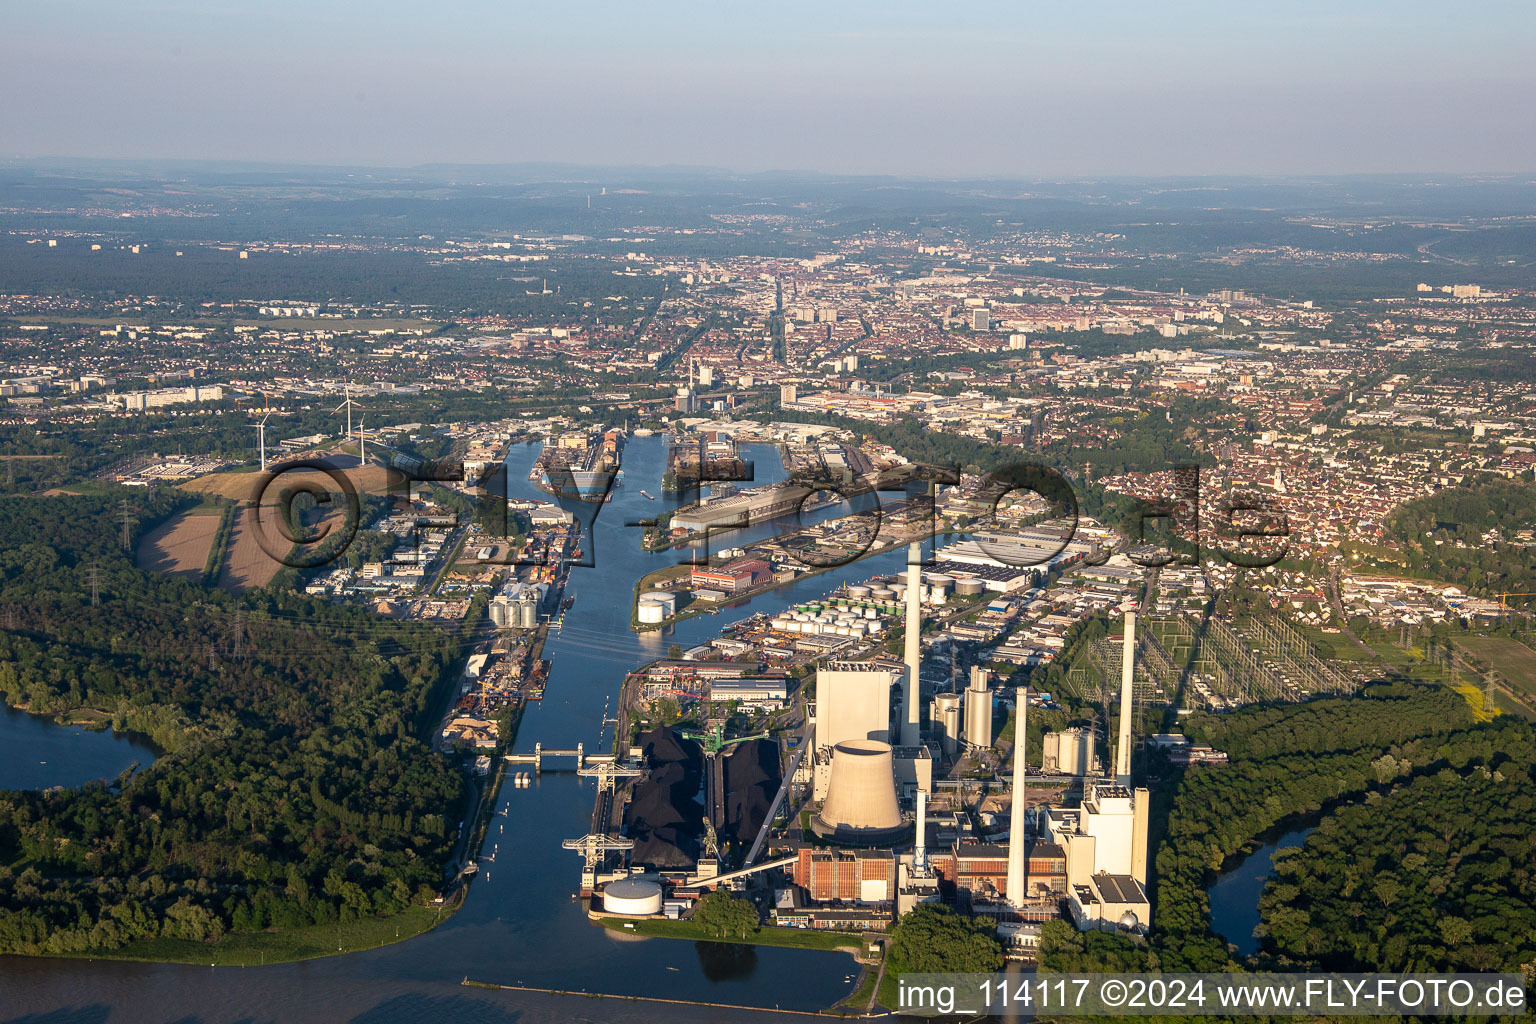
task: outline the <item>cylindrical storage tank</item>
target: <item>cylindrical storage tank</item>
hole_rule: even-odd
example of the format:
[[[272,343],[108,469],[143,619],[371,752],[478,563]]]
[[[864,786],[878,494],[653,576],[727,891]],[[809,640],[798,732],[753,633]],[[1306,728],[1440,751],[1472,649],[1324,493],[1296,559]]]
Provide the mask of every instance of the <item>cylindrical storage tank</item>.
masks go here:
[[[876,608],[871,607],[864,610],[864,616],[866,620],[873,620],[878,618],[879,614]]]
[[[955,594],[962,596],[978,596],[984,591],[984,584],[981,580],[972,578],[958,579],[955,584]]]
[[[957,753],[961,739],[962,703],[961,695],[952,693],[936,694],[933,707],[933,721],[939,736],[941,748],[946,756],[953,757]]]
[[[845,625],[839,625],[835,627],[835,635],[844,636],[851,636],[851,628]]]
[[[965,722],[964,741],[970,748],[984,748],[992,745],[992,694],[990,690],[966,689],[964,696],[964,712]]]
[[[869,628],[871,633],[878,633],[884,630],[884,623],[879,619],[869,621]]]
[[[892,584],[891,589],[894,601],[898,602],[904,600],[906,589],[906,583]]]
[[[641,878],[623,878],[609,883],[602,892],[603,910],[608,913],[629,916],[647,916],[661,913],[663,890],[657,882]]]
[[[845,841],[873,841],[899,831],[903,824],[898,806],[893,769],[893,748],[886,742],[864,739],[843,741],[834,746],[827,795],[820,812],[813,818],[813,829],[817,834]]]
[[[866,586],[849,586],[848,593],[849,598],[859,600],[866,599],[871,596],[871,588]]]
[[[876,600],[888,603],[893,600],[895,593],[891,587],[885,586],[872,588],[871,595]]]
[[[955,581],[953,576],[942,573],[927,573],[924,578],[930,586],[947,588],[953,585]]]

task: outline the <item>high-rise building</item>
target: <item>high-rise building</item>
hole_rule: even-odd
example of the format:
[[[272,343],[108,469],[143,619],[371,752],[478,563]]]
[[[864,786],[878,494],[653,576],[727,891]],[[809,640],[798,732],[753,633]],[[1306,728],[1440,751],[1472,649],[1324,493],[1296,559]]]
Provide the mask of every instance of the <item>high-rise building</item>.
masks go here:
[[[984,308],[979,308],[972,311],[972,329],[975,331],[990,331],[991,327],[990,315],[988,310]]]
[[[780,400],[781,406],[793,405],[797,400],[797,387],[793,384],[786,384],[780,386]]]

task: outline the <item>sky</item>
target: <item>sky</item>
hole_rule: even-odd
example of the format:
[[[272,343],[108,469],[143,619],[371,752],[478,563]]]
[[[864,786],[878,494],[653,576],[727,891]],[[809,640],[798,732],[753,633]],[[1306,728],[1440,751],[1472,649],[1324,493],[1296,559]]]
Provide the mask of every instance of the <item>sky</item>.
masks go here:
[[[964,178],[1412,172],[1536,172],[1536,5],[1528,2],[1183,2],[798,2],[544,2],[453,0],[351,4],[288,0],[9,0],[0,21],[0,157],[236,160],[373,166],[546,161],[588,164],[701,165],[741,171],[792,170]]]

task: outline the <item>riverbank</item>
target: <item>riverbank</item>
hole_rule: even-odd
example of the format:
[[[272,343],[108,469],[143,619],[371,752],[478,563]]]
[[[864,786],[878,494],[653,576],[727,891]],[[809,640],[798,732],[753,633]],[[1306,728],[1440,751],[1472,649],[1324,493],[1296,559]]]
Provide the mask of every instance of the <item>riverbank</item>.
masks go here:
[[[214,942],[161,938],[139,940],[114,950],[62,955],[71,959],[135,961],[232,967],[258,967],[365,951],[401,942],[425,933],[447,920],[459,908],[457,903],[433,909],[413,905],[397,915],[271,931],[230,933]]]

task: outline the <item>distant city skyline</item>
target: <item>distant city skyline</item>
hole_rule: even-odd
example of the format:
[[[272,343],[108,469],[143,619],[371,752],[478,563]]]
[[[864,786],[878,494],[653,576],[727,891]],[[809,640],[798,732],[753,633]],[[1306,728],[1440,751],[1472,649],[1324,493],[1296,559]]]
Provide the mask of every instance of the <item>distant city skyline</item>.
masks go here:
[[[249,161],[380,166],[532,162],[714,166],[748,173],[778,169],[941,177],[1536,172],[1536,134],[1523,127],[1536,95],[1528,54],[1536,40],[1536,8],[1506,1],[1463,8],[1427,3],[1293,4],[1274,10],[1213,3],[923,6],[782,4],[750,12],[704,4],[540,6],[458,0],[428,9],[389,0],[353,10],[293,3],[213,6],[175,0],[128,6],[96,0],[64,0],[12,9],[0,48],[0,82],[9,100],[0,116],[0,156]]]

